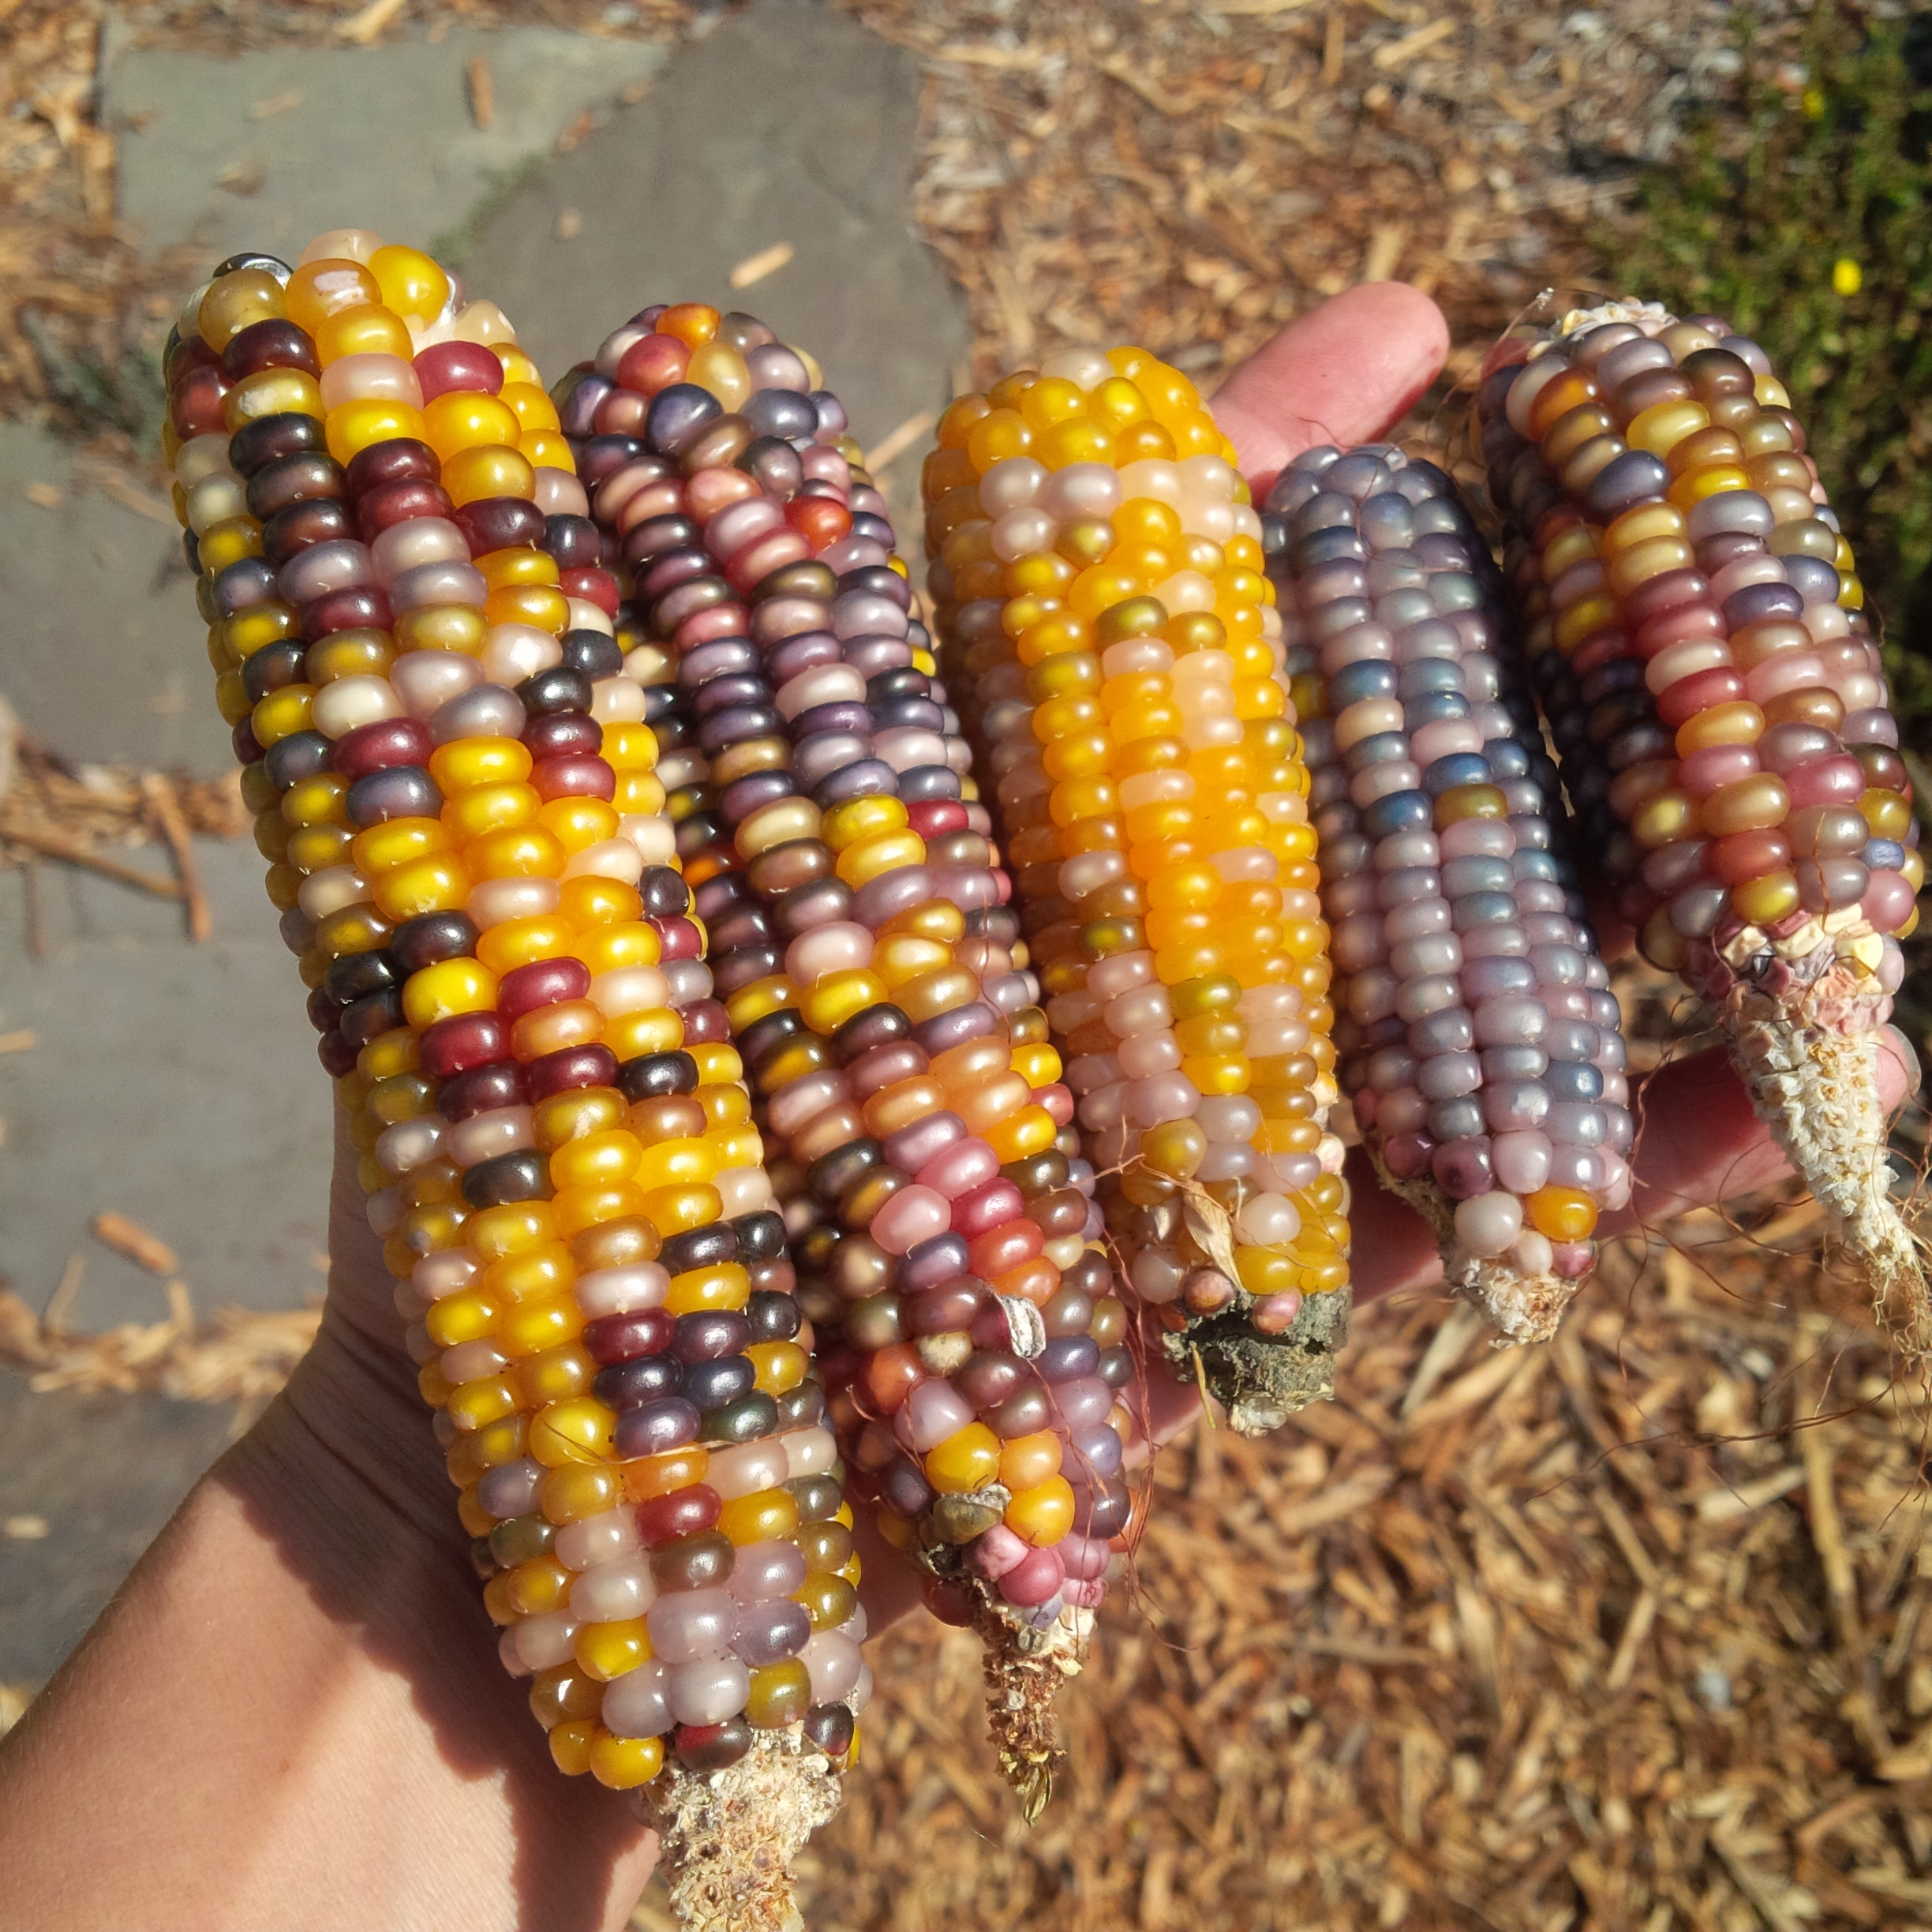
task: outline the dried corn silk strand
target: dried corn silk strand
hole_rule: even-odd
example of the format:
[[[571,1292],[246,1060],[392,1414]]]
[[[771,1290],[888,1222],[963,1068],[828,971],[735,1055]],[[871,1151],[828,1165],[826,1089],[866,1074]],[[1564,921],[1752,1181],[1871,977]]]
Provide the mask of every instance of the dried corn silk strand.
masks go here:
[[[1346,1331],[1347,1234],[1341,1144],[1324,1126],[1335,1090],[1325,942],[1304,767],[1280,681],[1271,588],[1260,574],[1260,526],[1224,439],[1186,379],[1140,350],[1069,350],[950,406],[923,473],[931,589],[951,668],[996,798],[1032,945],[1114,1240],[1178,1376],[1217,1395],[1238,1429],[1260,1433],[1332,1390],[1333,1357]]]
[[[1932,1316],[1919,1248],[1889,1196],[1876,1042],[1904,972],[1899,940],[1913,931],[1923,874],[1907,773],[1853,558],[1804,450],[1804,431],[1760,347],[1714,316],[1678,320],[1653,305],[1623,301],[1567,315],[1552,331],[1507,341],[1492,357],[1478,395],[1492,492],[1511,520],[1510,574],[1522,608],[1531,673],[1559,751],[1585,841],[1652,963],[1679,974],[1718,1010],[1755,1106],[1870,1280],[1878,1312],[1915,1362],[1932,1349]]]
[[[728,1900],[731,1924],[779,1926],[795,1919],[784,1862],[831,1809],[869,1682],[859,1651],[850,1520],[748,1094],[702,962],[639,691],[612,635],[619,597],[554,408],[500,311],[462,292],[430,257],[352,229],[319,237],[294,270],[269,256],[237,257],[189,301],[167,356],[170,455],[213,663],[286,942],[297,955],[388,1267],[508,1670],[524,1677],[559,1766],[640,1793],[691,1826],[681,1847],[691,1896]]]
[[[1620,1018],[1548,801],[1557,793],[1526,689],[1505,673],[1507,616],[1490,554],[1444,472],[1385,444],[1308,451],[1282,472],[1269,494],[1262,538],[1281,595],[1286,674],[1306,747],[1338,990],[1339,1078],[1386,1181],[1423,1214],[1441,1237],[1448,1279],[1485,1307],[1509,1342],[1547,1339],[1594,1256],[1590,1240],[1601,1210],[1627,1205],[1633,1138]]]
[[[559,389],[598,518],[633,586],[618,631],[668,752],[660,769],[730,1023],[781,1159],[773,1165],[852,1481],[878,1498],[884,1533],[915,1563],[934,1610],[985,1639],[994,1734],[1030,1816],[1046,1800],[1054,1758],[1051,1692],[1079,1663],[1129,1501],[1121,1470],[1132,1361],[1104,1254],[1088,1243],[1101,1229],[1034,979],[1015,959],[1018,928],[961,743],[878,495],[815,366],[753,318],[689,304],[644,309]]]

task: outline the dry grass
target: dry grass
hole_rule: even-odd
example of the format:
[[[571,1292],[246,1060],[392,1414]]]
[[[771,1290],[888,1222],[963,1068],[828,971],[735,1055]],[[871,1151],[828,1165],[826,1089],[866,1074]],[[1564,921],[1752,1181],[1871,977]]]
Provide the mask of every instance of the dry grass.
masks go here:
[[[90,852],[133,846],[167,837],[160,823],[154,781],[161,777],[186,829],[194,835],[230,838],[248,831],[251,822],[242,799],[238,769],[208,780],[140,772],[131,768],[75,763],[30,739],[21,741],[13,784],[0,791],[0,845],[15,844],[27,851],[39,841],[66,839]]]
[[[10,715],[0,706],[0,873],[17,870],[23,876],[25,949],[36,960],[45,957],[39,872],[43,863],[73,866],[159,897],[182,900],[189,934],[198,942],[210,937],[213,923],[192,849],[194,837],[233,837],[247,831],[250,823],[234,770],[213,779],[71,762],[31,739],[9,736]],[[152,842],[163,846],[169,862],[166,871],[124,856],[129,849]]]
[[[1810,1260],[1779,1251],[1816,1237],[1809,1208],[1769,1196],[1749,1205],[1742,1240],[1713,1215],[1691,1217],[1663,1242],[1618,1244],[1579,1316],[1547,1347],[1492,1353],[1472,1316],[1417,1301],[1368,1312],[1344,1360],[1339,1398],[1260,1446],[1200,1429],[1158,1462],[1155,1507],[1133,1580],[1110,1604],[1090,1671],[1065,1700],[1073,1763],[1041,1827],[1021,1828],[983,1745],[972,1641],[918,1622],[888,1638],[876,1666],[883,1689],[843,1814],[810,1852],[807,1920],[819,1932],[1110,1932],[1211,1923],[1244,1928],[1694,1926],[1732,1932],[1932,1923],[1932,1563],[1923,1559],[1924,1395],[1890,1386],[1883,1342],[1865,1313]]]
[[[1436,294],[1449,314],[1462,369],[1512,312],[1546,282],[1567,280],[1589,265],[1581,230],[1622,197],[1641,162],[1666,152],[1688,106],[1720,94],[1736,65],[1739,27],[1753,22],[1764,59],[1790,37],[1789,8],[1776,0],[1734,9],[1703,0],[1627,0],[1596,11],[1493,0],[1441,9],[1417,0],[843,0],[867,25],[919,53],[927,69],[927,113],[915,207],[923,230],[968,294],[976,331],[976,384],[1065,339],[1140,340],[1207,382],[1314,300],[1359,280],[1401,277]]]
[[[152,1391],[179,1400],[234,1404],[238,1435],[279,1390],[313,1340],[320,1318],[320,1306],[268,1312],[223,1308],[206,1323],[197,1318],[186,1283],[172,1277],[163,1286],[170,1313],[152,1324],[126,1323],[98,1334],[69,1329],[64,1316],[80,1286],[83,1258],[77,1252],[44,1312],[37,1315],[16,1293],[0,1286],[0,1364],[27,1372],[32,1392],[133,1393]]]

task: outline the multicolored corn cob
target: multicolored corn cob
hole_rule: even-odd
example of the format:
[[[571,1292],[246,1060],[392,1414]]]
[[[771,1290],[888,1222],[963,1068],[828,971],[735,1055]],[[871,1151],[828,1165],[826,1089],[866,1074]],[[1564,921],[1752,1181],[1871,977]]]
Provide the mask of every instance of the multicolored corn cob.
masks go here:
[[[816,368],[753,318],[684,303],[644,309],[558,388],[599,522],[632,586],[618,629],[667,752],[659,768],[730,1020],[780,1159],[773,1166],[854,1482],[878,1498],[884,1533],[918,1565],[935,1611],[985,1639],[994,1727],[1006,1769],[1034,1815],[1050,1788],[1052,1689],[1079,1661],[1129,1500],[1120,1475],[1132,1360],[1088,1193],[1091,1174],[1069,1157],[1073,1096],[1064,1088],[976,792],[884,510]]]
[[[1185,377],[1139,349],[1068,350],[950,406],[923,472],[930,589],[953,676],[995,795],[1028,933],[1117,1245],[1179,1375],[1211,1388],[1240,1428],[1258,1433],[1332,1388],[1332,1357],[1346,1331],[1348,1239],[1341,1144],[1324,1124],[1335,1096],[1329,980],[1305,769],[1278,671],[1279,636],[1254,514],[1228,444]]]
[[[524,1677],[559,1766],[640,1794],[686,1853],[678,1896],[693,1924],[782,1923],[782,1859],[832,1808],[867,1690],[849,1510],[739,1056],[702,960],[640,689],[612,633],[619,595],[554,409],[504,318],[419,252],[341,230],[318,238],[294,270],[266,256],[232,260],[188,304],[167,356],[170,455],[217,678],[286,942],[297,954],[415,1356],[509,1671]]]
[[[1908,778],[1853,558],[1805,451],[1804,430],[1760,346],[1713,316],[1679,320],[1651,304],[1620,301],[1565,315],[1552,328],[1513,338],[1492,356],[1478,397],[1492,492],[1510,519],[1509,573],[1525,616],[1525,646],[1589,849],[1651,961],[1679,973],[1717,1008],[1757,1109],[1872,1280],[1879,1309],[1915,1355],[1932,1346],[1932,1310],[1913,1243],[1889,1196],[1875,1043],[1903,972],[1899,939],[1914,930],[1923,874]]]
[[[1526,686],[1516,676],[1497,570],[1450,478],[1434,465],[1381,444],[1349,451],[1311,448],[1280,473],[1261,522],[1269,575],[1281,590],[1286,674],[1306,749],[1338,989],[1339,1078],[1378,1169],[1439,1232],[1449,1279],[1479,1300],[1511,1341],[1547,1339],[1594,1255],[1590,1240],[1600,1211],[1627,1204],[1633,1138],[1619,1011],[1550,803],[1558,792]]]

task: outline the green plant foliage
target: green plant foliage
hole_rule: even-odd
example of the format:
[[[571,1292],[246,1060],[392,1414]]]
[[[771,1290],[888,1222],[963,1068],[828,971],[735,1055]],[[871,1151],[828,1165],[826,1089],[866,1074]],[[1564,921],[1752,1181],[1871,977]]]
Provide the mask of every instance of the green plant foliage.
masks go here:
[[[1809,447],[1856,552],[1869,605],[1878,612],[1904,732],[1923,747],[1932,738],[1932,20],[1864,23],[1833,0],[1822,0],[1807,28],[1805,85],[1792,92],[1766,80],[1747,84],[1743,113],[1697,128],[1672,162],[1652,171],[1640,189],[1637,217],[1597,239],[1617,285],[1685,313],[1713,311],[1763,343],[1808,429]]]

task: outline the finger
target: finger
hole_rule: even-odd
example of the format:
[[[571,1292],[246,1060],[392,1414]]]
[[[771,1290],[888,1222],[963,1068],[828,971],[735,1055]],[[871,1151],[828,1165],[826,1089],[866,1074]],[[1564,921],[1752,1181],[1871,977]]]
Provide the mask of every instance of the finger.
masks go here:
[[[1441,1280],[1443,1270],[1436,1235],[1419,1215],[1383,1186],[1365,1151],[1357,1146],[1348,1154],[1345,1177],[1350,1191],[1350,1267],[1354,1301],[1360,1305],[1395,1292],[1422,1289]]]
[[[859,1595],[867,1614],[868,1636],[874,1636],[919,1607],[922,1601],[919,1578],[907,1554],[888,1544],[878,1530],[874,1504],[853,1496],[852,1526],[855,1550],[861,1563]]]
[[[1282,466],[1309,447],[1326,442],[1346,446],[1383,435],[1423,395],[1442,367],[1448,347],[1447,325],[1432,299],[1403,283],[1363,283],[1318,305],[1258,350],[1213,394],[1212,407],[1259,499]]]
[[[329,1196],[329,1286],[331,1305],[337,1312],[387,1346],[394,1346],[405,1325],[394,1304],[394,1284],[384,1256],[383,1246],[368,1219],[367,1198],[358,1174],[358,1155],[350,1138],[350,1118],[346,1109],[334,1108],[334,1158]]]
[[[1600,957],[1608,964],[1615,964],[1627,957],[1635,950],[1638,932],[1616,912],[1612,894],[1601,880],[1592,878],[1583,882],[1588,919],[1591,930],[1595,934]]]
[[[1155,1444],[1167,1443],[1189,1424],[1201,1409],[1202,1399],[1197,1383],[1181,1381],[1176,1378],[1172,1365],[1163,1357],[1148,1368],[1145,1413],[1148,1437]]]

